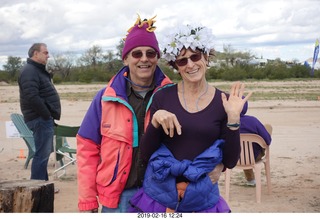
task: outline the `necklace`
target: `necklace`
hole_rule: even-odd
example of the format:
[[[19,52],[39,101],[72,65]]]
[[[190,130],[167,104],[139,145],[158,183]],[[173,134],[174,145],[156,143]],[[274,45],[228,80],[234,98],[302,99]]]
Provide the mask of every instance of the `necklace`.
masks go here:
[[[196,101],[196,108],[198,112],[199,110],[199,109],[198,105],[199,101],[201,98],[202,97],[207,93],[208,89],[208,81],[206,84],[206,88],[204,92],[200,95],[199,96]],[[188,112],[188,109],[185,98],[184,93],[184,82],[182,79],[182,95],[185,107]]]

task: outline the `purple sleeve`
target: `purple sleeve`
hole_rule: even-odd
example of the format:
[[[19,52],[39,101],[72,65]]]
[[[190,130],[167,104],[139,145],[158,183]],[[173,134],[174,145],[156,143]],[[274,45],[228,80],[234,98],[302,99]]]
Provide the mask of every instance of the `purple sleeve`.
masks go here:
[[[148,162],[149,159],[154,152],[159,148],[160,144],[161,128],[155,128],[150,122],[147,128],[148,135],[145,135],[141,140],[141,142],[140,146],[142,158],[145,161],[143,162]]]
[[[159,147],[161,142],[161,138],[162,128],[159,127],[158,129],[154,127],[151,123],[151,120],[153,115],[157,109],[158,108],[157,103],[157,99],[153,97],[153,102],[150,108],[150,121],[148,125],[145,133],[142,138],[140,144],[139,148],[140,147],[142,159],[146,162],[148,162],[148,161],[151,156]]]
[[[225,141],[225,144],[223,148],[223,158],[222,163],[224,164],[224,168],[228,168],[231,169],[236,166],[237,163],[240,157],[241,150],[240,143],[240,131],[239,129],[235,130],[230,130],[227,126],[227,116],[226,114],[225,120],[222,125],[221,130],[222,128],[222,137]],[[244,106],[244,114],[247,109],[248,105],[247,101]],[[218,89],[219,97],[221,97],[221,93]],[[225,93],[227,97],[228,98],[229,98],[229,94]],[[224,112],[224,107],[223,110]]]
[[[240,134],[239,129],[235,130],[231,130],[228,128],[226,128],[225,147],[224,145],[223,152],[223,158],[222,162],[226,168],[232,169],[237,163],[239,159],[241,150],[240,143]]]
[[[97,144],[100,144],[101,140],[100,123],[101,125],[101,99],[104,92],[106,88],[102,88],[96,95],[91,103],[87,112],[83,120],[79,130],[78,133],[81,137],[92,140],[93,141]]]

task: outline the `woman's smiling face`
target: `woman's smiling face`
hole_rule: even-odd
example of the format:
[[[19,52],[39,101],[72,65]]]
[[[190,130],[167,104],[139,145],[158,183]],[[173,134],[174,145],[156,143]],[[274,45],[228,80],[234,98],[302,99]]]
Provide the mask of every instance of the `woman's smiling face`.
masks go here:
[[[202,52],[198,51],[193,51],[189,49],[183,49],[178,56],[176,60],[181,60],[187,57],[187,61],[186,65],[180,66],[177,63],[178,70],[182,78],[191,82],[193,81],[197,81],[202,80],[205,76],[205,75],[207,68],[207,61],[204,56]],[[200,53],[201,54],[201,58],[198,57],[195,55]],[[192,59],[195,60],[200,59],[197,61],[192,61]]]

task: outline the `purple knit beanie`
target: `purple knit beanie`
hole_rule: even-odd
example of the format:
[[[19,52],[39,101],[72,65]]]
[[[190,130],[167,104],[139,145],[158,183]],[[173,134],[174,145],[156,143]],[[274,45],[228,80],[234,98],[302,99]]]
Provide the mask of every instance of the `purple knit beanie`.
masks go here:
[[[156,27],[152,25],[155,23],[154,17],[148,20],[146,19],[145,18],[142,22],[139,15],[138,18],[133,27],[131,27],[128,31],[128,33],[125,39],[124,45],[122,53],[122,60],[125,60],[124,59],[129,52],[133,49],[140,46],[147,46],[151,47],[156,50],[158,54],[158,58],[160,58],[160,51],[156,37],[154,31]]]

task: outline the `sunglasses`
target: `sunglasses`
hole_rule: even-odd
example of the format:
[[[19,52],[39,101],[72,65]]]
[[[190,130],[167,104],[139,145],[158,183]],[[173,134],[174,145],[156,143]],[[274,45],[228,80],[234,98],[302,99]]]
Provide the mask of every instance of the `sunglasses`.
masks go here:
[[[202,54],[200,53],[196,53],[194,54],[190,55],[192,56],[181,58],[182,59],[177,59],[175,62],[177,65],[181,67],[187,65],[188,61],[189,58],[192,62],[196,62],[200,60],[202,56]]]
[[[132,57],[138,59],[142,57],[143,56],[143,52],[140,50],[136,50],[131,52]],[[153,50],[147,50],[146,53],[145,52],[147,58],[152,59],[156,57],[157,56],[157,52]]]

